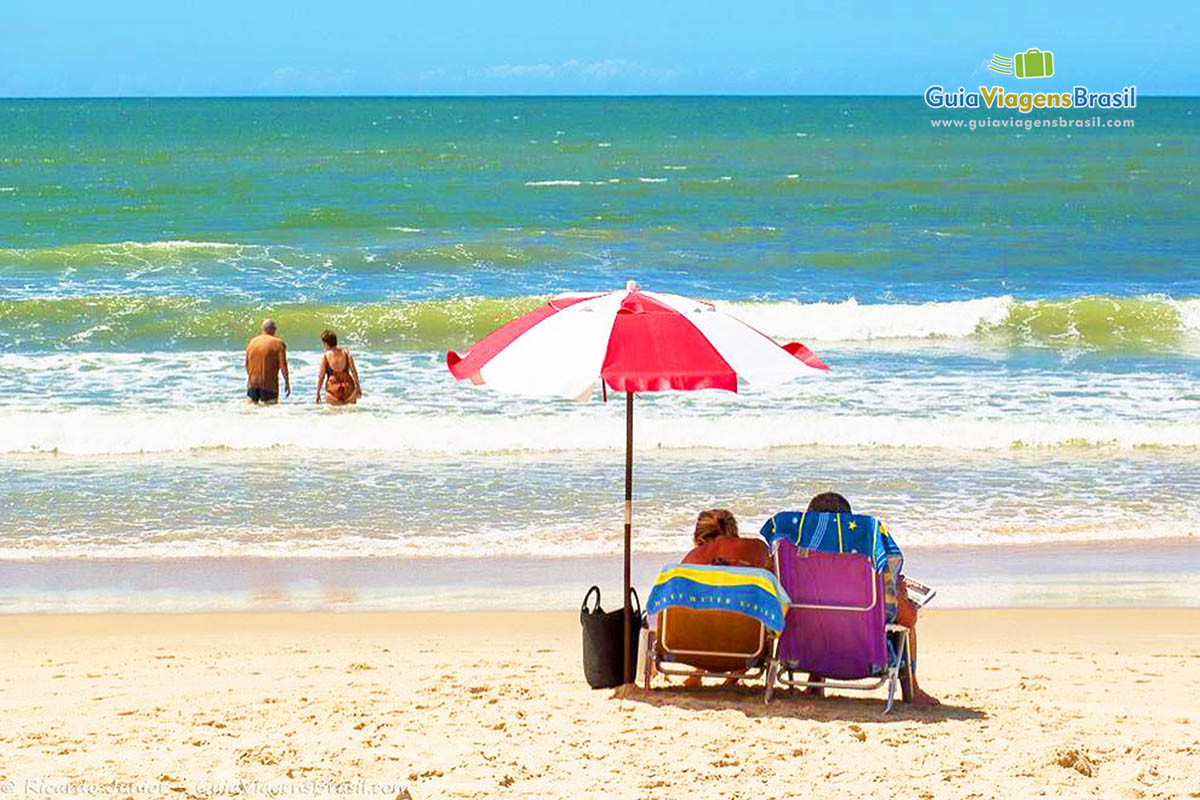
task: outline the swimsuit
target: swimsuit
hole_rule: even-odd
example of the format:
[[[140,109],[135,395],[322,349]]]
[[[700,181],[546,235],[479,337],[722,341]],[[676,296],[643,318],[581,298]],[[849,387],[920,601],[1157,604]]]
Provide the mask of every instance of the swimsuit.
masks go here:
[[[247,396],[253,403],[273,403],[278,401],[278,391],[274,391],[266,389],[262,389],[257,387],[249,387],[247,390]]]
[[[344,404],[354,402],[356,385],[354,380],[349,371],[349,354],[344,354],[345,362],[342,370],[334,370],[330,364],[328,355],[325,360],[326,378],[325,388],[328,402],[332,404]]]

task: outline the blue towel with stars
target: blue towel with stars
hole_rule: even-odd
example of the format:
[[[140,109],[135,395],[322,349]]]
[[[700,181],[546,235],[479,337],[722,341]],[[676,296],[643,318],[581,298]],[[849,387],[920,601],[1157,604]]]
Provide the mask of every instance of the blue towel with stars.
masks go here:
[[[882,522],[868,515],[813,512],[788,511],[778,513],[766,521],[759,533],[773,548],[777,539],[786,538],[800,547],[823,552],[863,554],[871,558],[876,571],[883,574],[884,597],[887,619],[895,620],[898,609],[899,577],[903,570],[904,559],[901,551]]]
[[[819,512],[786,511],[777,513],[763,524],[760,534],[772,547],[777,539],[785,537],[800,547],[823,552],[842,553],[857,553],[871,557],[877,570],[888,569],[890,560],[900,558],[899,563],[891,561],[898,575],[902,566],[902,553],[881,521],[868,515]]]

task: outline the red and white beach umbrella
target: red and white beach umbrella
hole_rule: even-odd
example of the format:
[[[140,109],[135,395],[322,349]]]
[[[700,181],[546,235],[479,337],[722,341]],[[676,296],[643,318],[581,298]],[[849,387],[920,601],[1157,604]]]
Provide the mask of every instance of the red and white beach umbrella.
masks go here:
[[[674,295],[643,291],[631,281],[623,292],[563,295],[495,330],[462,355],[450,351],[447,363],[454,377],[486,384],[499,391],[522,395],[586,398],[599,377],[614,392],[635,392],[674,390],[721,389],[736,392],[739,377],[752,384],[781,382],[828,369],[822,360],[800,343],[782,345],[709,303]]]
[[[605,388],[626,393],[626,444],[624,574],[626,648],[629,640],[632,501],[633,393],[714,388],[737,392],[739,378],[753,384],[771,384],[813,375],[830,368],[813,352],[800,343],[781,344],[711,304],[676,295],[644,291],[631,281],[622,292],[563,295],[495,330],[461,355],[450,351],[446,360],[453,377],[486,385],[505,393],[585,399],[593,392],[598,377]],[[632,680],[626,652],[626,681]]]

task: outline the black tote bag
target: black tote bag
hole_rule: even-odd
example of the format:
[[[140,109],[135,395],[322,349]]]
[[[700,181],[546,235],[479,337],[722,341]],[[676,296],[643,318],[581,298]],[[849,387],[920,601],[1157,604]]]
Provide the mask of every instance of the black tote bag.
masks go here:
[[[606,613],[600,606],[600,589],[593,585],[586,594],[580,612],[582,634],[584,675],[589,685],[594,689],[615,687],[624,683],[624,671],[622,665],[624,622],[624,606]],[[643,615],[636,590],[632,586],[630,590],[634,608],[631,620],[629,647],[630,675],[635,674],[639,637],[643,624]],[[588,605],[593,592],[596,598],[594,608],[589,610]]]

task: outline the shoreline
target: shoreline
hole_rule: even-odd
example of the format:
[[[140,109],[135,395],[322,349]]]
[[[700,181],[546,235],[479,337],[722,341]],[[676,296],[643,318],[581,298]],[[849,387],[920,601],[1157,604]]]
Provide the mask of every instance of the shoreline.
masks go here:
[[[140,611],[0,614],[0,637],[33,633],[65,636],[102,631],[107,627],[113,632],[139,630],[144,633],[163,632],[194,632],[231,625],[239,633],[286,628],[300,618],[311,632],[356,634],[344,624],[347,618],[361,622],[364,629],[385,628],[398,622],[416,629],[435,622],[445,630],[472,627],[479,618],[545,620],[558,627],[569,624],[577,628],[579,615],[573,610],[520,610],[510,609],[357,611],[270,610],[266,611],[248,609],[235,611]],[[1200,607],[1127,605],[1099,607],[982,606],[967,608],[927,608],[920,611],[920,620],[925,621],[932,615],[960,619],[978,615],[990,618],[1007,615],[1036,616],[1062,620],[1064,629],[1076,630],[1076,623],[1065,620],[1075,617],[1132,617],[1150,612],[1194,618],[1200,624]],[[173,620],[189,621],[181,628]],[[254,622],[248,629],[245,621]]]
[[[0,615],[75,613],[335,612],[500,611],[547,611],[577,608],[589,586],[600,585],[604,607],[614,607],[620,594],[620,555],[615,549],[612,555],[535,557],[505,556],[395,558],[391,557],[204,557],[165,559],[0,559]],[[1200,605],[1200,597],[1188,588],[1200,582],[1200,540],[1187,538],[1044,543],[1037,545],[1008,544],[905,548],[907,574],[939,590],[932,608],[1103,608],[1128,607],[1192,608]],[[643,601],[659,569],[683,554],[634,552],[633,581]]]

